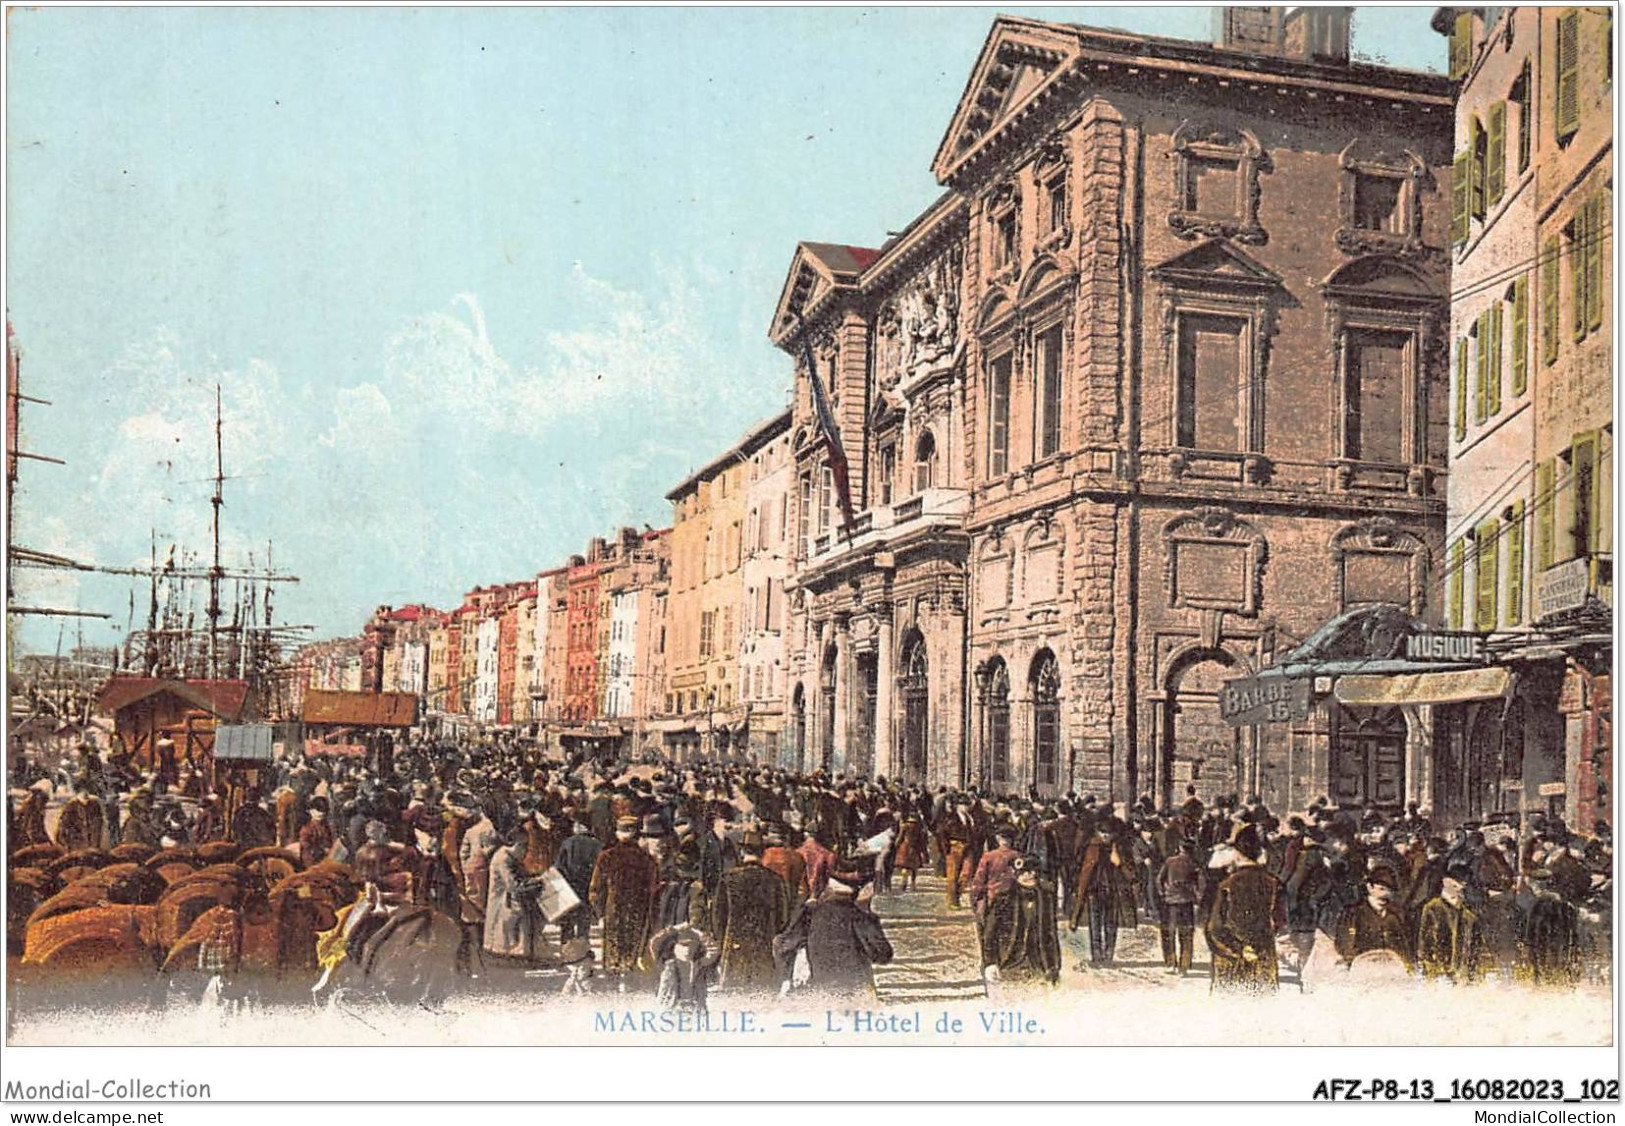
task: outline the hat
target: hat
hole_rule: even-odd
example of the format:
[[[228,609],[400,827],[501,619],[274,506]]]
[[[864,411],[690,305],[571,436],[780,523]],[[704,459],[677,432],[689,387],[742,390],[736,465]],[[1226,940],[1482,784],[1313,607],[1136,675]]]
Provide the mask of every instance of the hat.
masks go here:
[[[764,842],[762,834],[754,829],[744,831],[739,845],[742,851],[759,853],[763,849]]]
[[[1381,865],[1372,869],[1366,876],[1366,882],[1368,886],[1380,885],[1396,891],[1400,886],[1397,875],[1392,869],[1385,865]]]
[[[616,822],[616,832],[624,832],[637,833],[639,826],[638,818],[628,815],[619,817]]]
[[[642,833],[647,836],[666,836],[666,828],[663,818],[657,814],[651,814],[644,817],[642,823]]]
[[[831,871],[829,878],[829,890],[843,892],[855,892],[864,884],[864,877],[859,873],[853,872]]]
[[[1262,840],[1259,831],[1255,825],[1246,824],[1236,832],[1231,843],[1235,850],[1250,861],[1257,861],[1261,857],[1263,850]]]

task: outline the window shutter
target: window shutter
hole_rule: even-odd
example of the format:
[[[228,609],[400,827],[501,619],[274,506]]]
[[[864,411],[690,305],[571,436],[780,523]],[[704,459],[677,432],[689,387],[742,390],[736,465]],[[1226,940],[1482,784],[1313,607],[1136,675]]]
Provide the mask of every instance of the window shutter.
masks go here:
[[[1470,67],[1473,23],[1471,10],[1455,15],[1452,32],[1449,43],[1449,77],[1453,80],[1458,80],[1464,77]]]
[[[1521,396],[1527,389],[1528,313],[1528,277],[1521,276],[1514,280],[1512,289],[1511,372],[1511,392],[1514,397]]]
[[[1571,326],[1572,336],[1575,341],[1583,340],[1586,334],[1587,274],[1586,266],[1589,229],[1590,209],[1588,204],[1583,203],[1575,213],[1571,226],[1572,236],[1568,249],[1571,298]]]
[[[1457,342],[1456,363],[1456,381],[1454,425],[1456,440],[1464,440],[1466,432],[1468,390],[1468,337],[1460,337]]]
[[[1609,218],[1607,214],[1605,196],[1599,192],[1590,199],[1586,205],[1590,215],[1587,225],[1587,240],[1585,248],[1586,296],[1586,322],[1588,330],[1595,331],[1601,327],[1603,312],[1603,275],[1605,259],[1603,249],[1607,236]]]
[[[1525,532],[1524,521],[1525,501],[1519,500],[1514,504],[1508,532],[1506,621],[1508,625],[1521,625],[1523,614],[1524,564]]]
[[[1493,519],[1484,522],[1476,529],[1475,550],[1475,604],[1474,627],[1480,631],[1493,631],[1497,624],[1497,615],[1499,535],[1499,522]]]
[[[1559,239],[1556,235],[1546,238],[1541,251],[1541,319],[1542,357],[1544,365],[1552,365],[1559,355],[1559,266],[1560,262]]]
[[[1535,497],[1536,513],[1536,571],[1542,572],[1551,567],[1554,560],[1555,507],[1557,502],[1554,490],[1555,482],[1555,464],[1551,458],[1537,464]]]
[[[1579,11],[1569,10],[1559,15],[1557,22],[1557,48],[1556,129],[1559,140],[1565,139],[1577,131],[1579,120]]]
[[[1486,407],[1486,417],[1493,417],[1499,413],[1501,404],[1502,376],[1503,307],[1502,302],[1496,301],[1487,312],[1489,353]]]
[[[1503,197],[1505,186],[1506,154],[1506,103],[1502,101],[1490,105],[1488,112],[1488,136],[1485,190],[1489,204],[1494,204]]]
[[[1448,615],[1450,627],[1456,629],[1461,628],[1463,621],[1464,603],[1464,540],[1458,539],[1451,546],[1450,557],[1448,565]]]
[[[1471,175],[1470,162],[1471,154],[1469,150],[1458,153],[1453,160],[1451,187],[1451,244],[1465,243],[1470,234],[1470,191]]]
[[[1490,347],[1488,316],[1487,310],[1477,318],[1475,329],[1476,343],[1475,370],[1474,423],[1481,423],[1487,418],[1488,384]]]

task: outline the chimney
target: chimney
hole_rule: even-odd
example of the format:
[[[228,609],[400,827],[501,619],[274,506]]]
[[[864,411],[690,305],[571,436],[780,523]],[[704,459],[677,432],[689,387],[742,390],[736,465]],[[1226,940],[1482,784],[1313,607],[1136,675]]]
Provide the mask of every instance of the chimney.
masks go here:
[[[1349,59],[1352,8],[1320,6],[1233,6],[1214,9],[1217,46],[1230,50],[1345,66]]]

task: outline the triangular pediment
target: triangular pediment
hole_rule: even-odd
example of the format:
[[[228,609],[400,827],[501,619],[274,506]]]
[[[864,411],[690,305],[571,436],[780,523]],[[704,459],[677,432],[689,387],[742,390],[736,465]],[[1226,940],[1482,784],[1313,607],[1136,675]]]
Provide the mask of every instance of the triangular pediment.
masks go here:
[[[953,171],[1063,73],[1077,55],[1077,36],[1066,26],[999,15],[990,31],[933,162],[933,171],[940,183],[947,183]]]
[[[800,319],[812,315],[835,290],[855,290],[862,274],[881,254],[878,250],[844,244],[804,242],[798,244],[769,329],[769,338],[781,348],[790,338]]]
[[[1151,269],[1150,275],[1159,280],[1188,284],[1203,284],[1250,288],[1274,288],[1283,285],[1281,277],[1223,239],[1211,239],[1178,254]]]
[[[1385,255],[1373,255],[1349,262],[1330,275],[1323,284],[1325,291],[1347,298],[1364,296],[1372,299],[1391,298],[1406,298],[1418,300],[1443,300],[1446,295],[1443,285],[1404,261]]]

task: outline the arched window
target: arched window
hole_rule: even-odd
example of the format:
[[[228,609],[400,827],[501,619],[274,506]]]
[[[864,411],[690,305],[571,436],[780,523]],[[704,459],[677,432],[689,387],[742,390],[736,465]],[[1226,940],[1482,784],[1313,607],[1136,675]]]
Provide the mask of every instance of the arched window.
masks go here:
[[[924,781],[927,765],[928,710],[929,688],[927,655],[923,637],[916,631],[905,644],[899,681],[902,721],[902,772],[906,781]]]
[[[984,764],[985,780],[988,785],[1002,790],[1009,782],[1010,712],[1010,686],[1007,666],[1001,658],[994,658],[986,669],[982,681],[984,717]]]
[[[806,717],[804,688],[798,683],[793,691],[792,702],[793,725],[792,732],[792,752],[794,756],[793,766],[798,771],[804,769],[806,744]]]
[[[915,493],[922,492],[933,487],[935,483],[936,444],[932,434],[928,429],[920,437],[915,448]]]
[[[1030,689],[1033,702],[1035,783],[1042,787],[1059,785],[1059,703],[1060,677],[1057,663],[1053,653],[1046,649],[1041,651],[1034,660],[1030,677]]]

